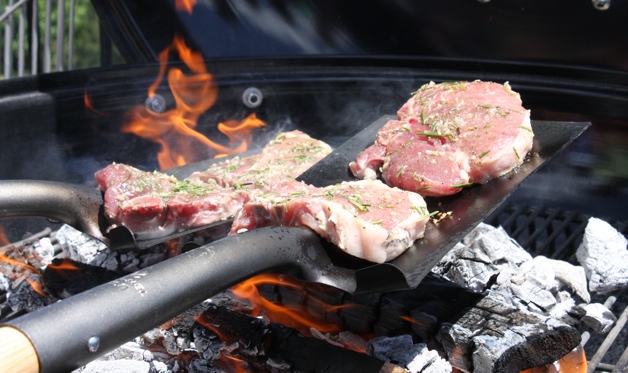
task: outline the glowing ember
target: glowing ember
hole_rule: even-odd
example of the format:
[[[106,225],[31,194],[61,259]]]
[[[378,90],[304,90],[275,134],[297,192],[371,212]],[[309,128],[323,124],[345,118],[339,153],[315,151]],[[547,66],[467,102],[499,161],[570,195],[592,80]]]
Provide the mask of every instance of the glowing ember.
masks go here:
[[[0,226],[0,246],[3,246],[8,245],[11,243],[7,236],[3,226],[1,224]]]
[[[323,333],[337,333],[343,330],[342,326],[334,323],[322,320],[318,317],[312,315],[307,312],[302,305],[278,305],[273,303],[260,295],[258,290],[258,286],[263,285],[276,285],[295,288],[301,288],[301,285],[288,281],[284,276],[264,274],[249,279],[233,287],[231,290],[236,296],[249,301],[254,308],[251,312],[251,315],[256,317],[262,315],[270,321],[284,325],[298,330],[305,335],[309,335],[309,329],[313,328]],[[350,307],[350,305],[342,305],[338,306],[324,305],[325,309],[333,311],[342,308]],[[323,305],[322,301],[315,299],[319,303]]]
[[[577,347],[558,361],[559,369],[559,373],[586,373],[588,369],[588,365],[585,353],[583,347]],[[526,369],[520,373],[545,373],[553,371],[547,367],[537,367],[536,368]]]
[[[217,98],[218,89],[213,80],[213,76],[207,72],[202,55],[189,49],[181,37],[175,37],[171,46],[159,53],[160,71],[156,79],[148,90],[149,101],[157,98],[156,91],[164,76],[167,76],[168,83],[176,104],[174,108],[161,112],[150,110],[144,105],[134,106],[128,113],[129,120],[121,130],[126,133],[131,133],[162,145],[157,157],[161,170],[179,166],[211,157],[234,154],[247,150],[252,138],[251,131],[266,124],[253,114],[241,121],[233,120],[218,124],[218,129],[227,136],[230,141],[229,146],[216,143],[194,129],[200,116],[213,106]],[[178,67],[168,68],[168,58],[171,52],[176,52],[193,75],[187,75]]]
[[[49,268],[58,271],[77,271],[80,269],[75,265],[68,259],[64,259],[56,263],[52,263],[47,266]]]
[[[41,283],[30,278],[28,273],[23,273],[16,272],[17,269],[21,269],[34,274],[41,280],[41,275],[39,271],[34,267],[30,265],[11,258],[4,253],[0,251],[0,264],[7,264],[7,267],[0,265],[0,271],[5,275],[10,278],[15,279],[22,277],[27,281],[36,292],[44,297],[48,298],[47,294],[43,290]]]
[[[193,7],[196,5],[197,1],[195,0],[175,0],[175,8],[178,12],[182,12],[184,11],[191,15],[193,10]]]

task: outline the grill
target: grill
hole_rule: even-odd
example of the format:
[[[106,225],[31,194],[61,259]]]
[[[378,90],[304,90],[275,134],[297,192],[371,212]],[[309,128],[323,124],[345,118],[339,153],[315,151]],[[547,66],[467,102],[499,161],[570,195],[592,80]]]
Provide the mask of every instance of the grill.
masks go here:
[[[520,204],[508,204],[502,207],[487,219],[487,223],[496,226],[501,226],[516,240],[534,256],[543,255],[553,259],[563,260],[576,264],[575,252],[582,241],[582,236],[588,220],[590,216],[575,212],[558,209],[543,209],[538,207]],[[582,334],[582,342],[589,360],[589,372],[624,372],[627,368],[628,349],[623,341],[627,332],[625,325],[628,314],[628,295],[624,289],[604,296],[599,295],[593,300],[602,303],[618,315],[618,321],[614,328],[603,339],[599,336],[593,338],[590,331],[584,330]],[[613,226],[624,235],[628,235],[628,222],[614,221]]]
[[[180,37],[192,51],[201,51],[205,67],[220,89],[215,104],[198,116],[197,131],[226,144],[227,140],[215,124],[254,113],[269,125],[256,131],[251,148],[258,147],[280,129],[299,129],[336,147],[379,118],[392,115],[418,87],[431,81],[482,80],[508,83],[520,94],[534,121],[591,122],[591,127],[554,159],[526,179],[501,207],[485,220],[489,225],[502,227],[531,254],[578,264],[575,256],[589,217],[599,217],[627,235],[628,214],[622,203],[628,198],[625,168],[628,119],[628,62],[623,54],[626,4],[583,0],[578,3],[536,1],[453,1],[448,4],[408,4],[365,1],[358,10],[352,5],[313,1],[226,1],[213,3],[190,1],[93,1],[101,22],[104,62],[102,68],[50,73],[0,81],[0,147],[3,151],[0,179],[32,179],[70,183],[94,188],[93,172],[113,162],[127,163],[149,171],[158,169],[159,144],[122,131],[131,109],[140,106],[161,114],[177,106],[177,97],[164,78],[158,82],[155,95],[146,93],[164,65],[157,63],[161,51],[171,47],[167,69],[178,68],[189,75],[193,69],[169,43]],[[582,339],[591,372],[626,372],[626,291],[619,291],[592,299],[610,309],[618,318],[615,327],[603,337],[583,326]],[[0,221],[10,245],[28,247],[41,238],[55,239],[61,223],[30,218]],[[27,312],[13,312],[5,303],[0,309],[0,322],[14,320]],[[112,42],[128,64],[110,67]],[[196,8],[195,14],[177,7],[183,3]],[[389,25],[389,32],[381,33],[373,24]],[[7,14],[27,3],[30,10],[36,3],[23,1]],[[37,52],[30,52],[37,72]],[[211,151],[198,157],[213,157]]]

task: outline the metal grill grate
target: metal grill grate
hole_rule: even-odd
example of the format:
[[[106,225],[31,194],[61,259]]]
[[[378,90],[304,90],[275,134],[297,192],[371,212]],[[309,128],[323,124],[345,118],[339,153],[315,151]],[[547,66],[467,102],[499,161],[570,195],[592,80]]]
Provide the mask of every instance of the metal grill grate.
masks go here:
[[[507,205],[503,206],[486,219],[486,223],[496,226],[502,226],[510,236],[534,256],[541,255],[554,259],[563,260],[578,265],[575,254],[578,247],[582,241],[583,234],[590,216],[554,208],[545,209],[537,207],[522,205]],[[625,326],[628,316],[628,292],[624,290],[603,295],[593,295],[593,300],[603,304],[617,315],[618,319],[612,330],[605,336],[594,334],[583,328],[582,333],[582,342],[589,361],[588,373],[599,372],[628,372],[628,330]],[[628,235],[628,222],[620,222],[609,218],[599,217],[609,223],[624,235]]]

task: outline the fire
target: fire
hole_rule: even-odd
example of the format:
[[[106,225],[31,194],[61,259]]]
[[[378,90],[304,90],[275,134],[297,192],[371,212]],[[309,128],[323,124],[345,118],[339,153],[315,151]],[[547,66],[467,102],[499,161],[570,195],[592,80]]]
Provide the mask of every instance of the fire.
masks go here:
[[[6,234],[4,227],[1,224],[0,226],[0,246],[3,246],[8,245],[11,243]]]
[[[253,113],[243,120],[231,120],[218,124],[217,128],[230,139],[230,147],[215,142],[195,130],[199,117],[215,104],[218,94],[218,88],[214,82],[213,77],[207,70],[201,53],[195,52],[187,47],[182,37],[176,36],[169,47],[159,54],[160,70],[156,79],[148,89],[148,101],[160,99],[156,92],[165,75],[175,102],[175,107],[161,112],[151,110],[145,105],[137,105],[128,111],[129,121],[123,126],[122,131],[140,136],[161,145],[161,149],[157,156],[160,168],[165,169],[186,164],[204,159],[210,156],[218,156],[236,154],[246,150],[252,139],[252,130],[266,125]],[[181,68],[175,67],[168,68],[168,58],[173,51],[177,53],[193,75],[186,75]]]
[[[47,267],[58,271],[76,271],[80,270],[77,266],[72,263],[69,259],[65,259],[61,260],[57,263],[54,262],[49,264]]]
[[[588,369],[588,365],[584,349],[581,346],[577,347],[558,361],[559,371],[561,373],[586,373]],[[522,371],[521,373],[545,373],[549,371],[547,367],[536,367],[538,368],[533,368]]]
[[[273,303],[260,295],[258,290],[258,286],[266,284],[278,285],[286,287],[297,288],[302,287],[299,284],[286,280],[284,276],[264,274],[249,279],[235,286],[231,290],[234,295],[247,300],[252,304],[254,308],[251,312],[252,316],[256,317],[262,315],[270,321],[299,330],[304,334],[309,334],[309,329],[313,328],[323,333],[337,333],[343,330],[342,326],[334,323],[322,320],[306,312],[303,307],[278,305]],[[332,311],[345,307],[350,307],[350,305],[333,306],[324,304],[319,300],[314,300],[326,309]]]
[[[191,15],[193,10],[193,7],[196,5],[197,1],[195,0],[175,0],[175,8],[178,12],[182,12],[184,11]]]
[[[44,297],[48,298],[47,294],[44,291],[41,283],[30,278],[31,277],[27,274],[22,273],[18,274],[16,273],[15,269],[21,268],[38,276],[38,278],[42,278],[40,272],[34,267],[30,265],[11,258],[4,253],[0,251],[0,264],[5,263],[11,268],[5,270],[4,266],[0,266],[0,271],[8,277],[15,279],[22,277],[28,282],[35,291]]]

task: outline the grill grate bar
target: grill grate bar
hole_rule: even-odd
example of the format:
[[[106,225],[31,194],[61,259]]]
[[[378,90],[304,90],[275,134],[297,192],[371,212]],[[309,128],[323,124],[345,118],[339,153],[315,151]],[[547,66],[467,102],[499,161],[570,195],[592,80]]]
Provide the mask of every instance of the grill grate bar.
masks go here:
[[[628,319],[628,307],[626,307],[618,319],[615,325],[608,334],[594,355],[589,362],[588,373],[592,373],[596,371],[602,360],[610,348],[613,344],[626,323]],[[613,369],[617,368],[616,365]],[[624,355],[626,354],[624,351]]]
[[[628,346],[624,351],[620,358],[617,362],[615,366],[612,371],[612,373],[624,373],[628,371]]]

